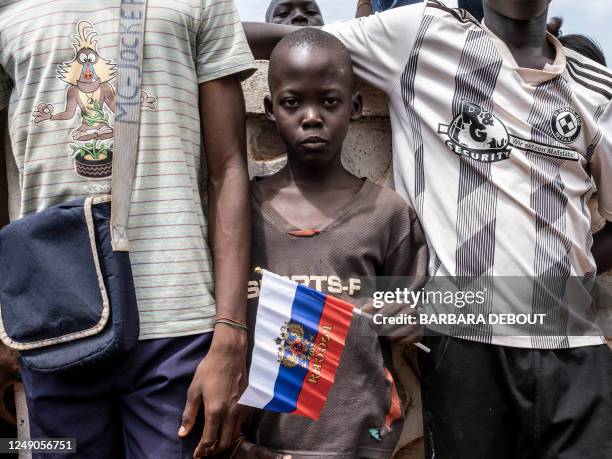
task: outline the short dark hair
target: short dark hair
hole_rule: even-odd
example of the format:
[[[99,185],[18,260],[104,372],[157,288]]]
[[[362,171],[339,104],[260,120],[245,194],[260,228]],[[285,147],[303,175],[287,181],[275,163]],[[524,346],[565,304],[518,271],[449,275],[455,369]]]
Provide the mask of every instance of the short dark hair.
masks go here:
[[[598,44],[590,38],[586,36],[577,34],[563,35],[562,31],[563,19],[560,17],[553,17],[548,25],[548,31],[553,35],[558,38],[562,45],[606,67],[606,61],[604,53]]]
[[[328,33],[316,28],[305,27],[284,37],[279,42],[274,49],[270,57],[270,71],[274,67],[280,53],[293,48],[306,47],[317,49],[323,49],[336,54],[338,66],[346,66],[351,83],[351,88],[354,84],[355,79],[354,75],[352,61],[350,53],[346,47],[339,39]]]

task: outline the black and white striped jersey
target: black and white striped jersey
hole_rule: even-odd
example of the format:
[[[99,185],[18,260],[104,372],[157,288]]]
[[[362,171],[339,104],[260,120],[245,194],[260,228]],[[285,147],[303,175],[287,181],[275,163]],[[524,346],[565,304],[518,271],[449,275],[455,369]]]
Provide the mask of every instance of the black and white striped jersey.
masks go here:
[[[427,236],[431,254],[430,275],[477,278],[488,294],[484,312],[499,304],[507,304],[510,312],[542,312],[561,317],[556,325],[539,337],[530,326],[507,326],[500,335],[490,330],[460,334],[483,342],[520,347],[559,348],[599,344],[606,342],[596,334],[569,337],[566,307],[576,307],[566,290],[570,278],[593,278],[597,272],[592,253],[591,217],[587,203],[597,187],[601,215],[612,222],[612,71],[566,49],[551,35],[549,39],[556,49],[556,60],[541,70],[520,68],[504,42],[462,10],[451,9],[436,0],[400,8],[365,18],[328,25],[323,29],[335,35],[350,49],[357,74],[389,95],[392,128],[396,190],[415,207]],[[494,286],[496,277],[509,277],[539,279],[531,288],[508,292]]]

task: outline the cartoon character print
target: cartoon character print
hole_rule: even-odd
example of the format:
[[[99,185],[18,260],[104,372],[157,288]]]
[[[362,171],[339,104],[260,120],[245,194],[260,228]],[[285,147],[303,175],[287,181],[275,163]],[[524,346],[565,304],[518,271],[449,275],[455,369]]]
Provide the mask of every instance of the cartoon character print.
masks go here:
[[[111,82],[116,78],[116,66],[112,61],[101,56],[98,49],[99,35],[90,22],[82,21],[77,24],[78,34],[71,36],[76,40],[72,44],[75,50],[74,58],[58,67],[58,78],[68,85],[65,110],[54,115],[54,106],[49,103],[39,103],[34,110],[32,115],[36,124],[51,121],[71,120],[75,117],[77,106],[80,111],[80,125],[70,133],[75,144],[70,144],[71,154],[75,160],[75,170],[78,175],[90,179],[106,179],[112,175],[112,160],[113,144],[114,130],[109,112],[116,113],[116,101],[115,90]],[[141,106],[154,111],[156,99],[141,91]]]

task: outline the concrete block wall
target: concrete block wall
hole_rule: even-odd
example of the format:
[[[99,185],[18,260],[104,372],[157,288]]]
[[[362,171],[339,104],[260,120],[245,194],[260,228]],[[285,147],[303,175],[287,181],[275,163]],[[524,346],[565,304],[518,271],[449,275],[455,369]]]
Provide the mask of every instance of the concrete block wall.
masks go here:
[[[391,134],[386,96],[382,93],[361,83],[359,89],[363,96],[365,105],[362,120],[352,123],[343,150],[343,163],[349,171],[360,177],[367,177],[380,185],[393,186],[393,173],[391,157]],[[267,62],[258,62],[259,71],[243,84],[247,113],[247,141],[249,157],[249,170],[251,177],[268,175],[280,169],[286,163],[284,147],[278,137],[274,124],[266,120],[263,107],[263,99],[269,93],[267,82]]]

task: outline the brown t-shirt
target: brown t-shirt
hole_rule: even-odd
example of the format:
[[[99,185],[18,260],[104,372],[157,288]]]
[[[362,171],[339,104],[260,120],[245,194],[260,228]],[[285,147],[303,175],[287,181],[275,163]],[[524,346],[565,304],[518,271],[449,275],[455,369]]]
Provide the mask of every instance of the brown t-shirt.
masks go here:
[[[425,238],[415,213],[400,196],[365,179],[362,187],[348,205],[334,215],[324,227],[315,229],[297,228],[288,223],[263,197],[257,186],[253,186],[253,249],[252,264],[343,299],[355,305],[362,305],[368,300],[362,292],[362,278],[380,276],[425,276],[428,259]],[[363,317],[354,316],[334,384],[319,420],[315,421],[298,416],[259,411],[255,417],[251,436],[257,443],[275,451],[290,454],[295,458],[354,458],[359,457],[386,458],[391,455],[402,429],[402,421],[395,421],[392,432],[377,440],[369,433],[369,429],[383,427],[390,407],[391,390],[386,378],[379,339]],[[249,284],[249,319],[254,325],[260,283],[259,276],[254,275]]]

